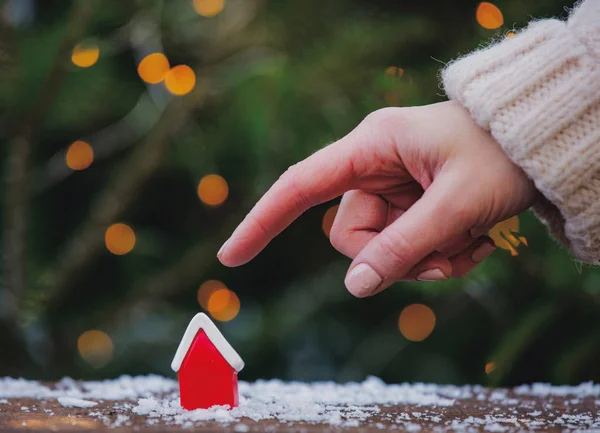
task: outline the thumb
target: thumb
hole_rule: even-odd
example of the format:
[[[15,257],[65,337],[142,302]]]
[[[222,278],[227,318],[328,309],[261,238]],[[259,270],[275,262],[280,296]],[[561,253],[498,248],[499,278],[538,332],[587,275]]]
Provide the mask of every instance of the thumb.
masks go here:
[[[345,283],[349,291],[356,296],[362,297],[377,293],[402,278],[417,264],[443,244],[470,228],[473,213],[473,201],[468,199],[469,195],[458,184],[456,175],[448,174],[440,174],[417,202],[410,207],[402,216],[370,240],[354,259],[346,276]],[[424,271],[428,279],[444,279],[451,276],[438,268]]]

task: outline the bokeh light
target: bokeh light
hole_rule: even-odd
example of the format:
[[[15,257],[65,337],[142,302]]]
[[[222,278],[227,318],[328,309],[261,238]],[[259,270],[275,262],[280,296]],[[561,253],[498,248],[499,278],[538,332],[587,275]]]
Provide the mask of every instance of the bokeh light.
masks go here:
[[[322,230],[328,238],[330,235],[331,229],[338,211],[339,209],[339,205],[334,205],[328,209],[325,213],[323,217],[322,224]]]
[[[165,81],[165,85],[170,92],[175,95],[181,96],[191,92],[195,85],[196,81],[196,77],[194,72],[188,65],[179,65],[170,69],[166,74],[164,79]]]
[[[213,292],[208,299],[208,311],[214,319],[221,321],[230,321],[238,315],[240,308],[240,301],[237,295],[232,291],[226,288],[222,288]]]
[[[503,25],[504,21],[503,15],[500,9],[495,5],[489,2],[481,2],[478,6],[476,12],[476,19],[479,24],[483,27],[491,30],[496,29]]]
[[[112,225],[106,230],[105,239],[106,248],[112,253],[116,255],[123,255],[128,253],[133,250],[136,242],[136,237],[132,228],[125,224],[121,223],[117,223]]]
[[[224,0],[193,0],[193,6],[196,12],[200,15],[206,17],[214,17],[223,10],[224,6]]]
[[[519,216],[514,216],[497,224],[489,231],[488,235],[494,242],[497,247],[510,251],[511,255],[514,256],[518,255],[517,248],[522,244],[526,246],[528,245],[527,240],[524,236],[520,236],[518,232],[519,230]]]
[[[216,280],[208,280],[199,287],[197,294],[198,304],[203,308],[208,311],[209,309],[208,302],[212,294],[218,290],[223,289],[227,289],[227,287],[222,281]]]
[[[485,373],[488,375],[492,373],[496,368],[496,363],[492,361],[493,362],[490,362],[486,363],[485,368]]]
[[[197,189],[197,193],[201,201],[205,204],[211,206],[217,206],[223,203],[227,199],[229,192],[228,182],[222,176],[215,174],[210,174],[203,177],[199,183]]]
[[[87,168],[92,164],[94,157],[94,153],[92,148],[87,142],[81,141],[74,141],[69,147],[66,154],[66,165],[73,170],[83,170]]]
[[[96,368],[101,368],[110,362],[113,356],[113,342],[109,335],[102,331],[98,330],[88,330],[80,335],[77,342],[77,349],[82,359],[91,365]]]
[[[505,37],[507,38],[510,38],[516,36],[516,33],[511,31],[510,31],[508,32],[507,33]]]
[[[160,53],[152,53],[143,58],[138,67],[138,73],[141,79],[147,83],[152,84],[156,84],[161,82],[165,79],[166,75],[170,69],[170,65],[168,60],[164,54]]]
[[[416,342],[423,341],[431,334],[434,329],[436,321],[436,317],[432,309],[425,305],[421,304],[411,304],[403,309],[399,318],[399,328],[402,335],[408,340]]]
[[[404,70],[405,69],[394,66],[390,66],[384,71],[385,75],[389,77],[400,78],[404,75]]]
[[[73,49],[71,57],[72,62],[77,66],[84,68],[90,67],[96,63],[99,57],[99,49],[97,45],[90,43],[86,43],[84,44],[79,44]]]

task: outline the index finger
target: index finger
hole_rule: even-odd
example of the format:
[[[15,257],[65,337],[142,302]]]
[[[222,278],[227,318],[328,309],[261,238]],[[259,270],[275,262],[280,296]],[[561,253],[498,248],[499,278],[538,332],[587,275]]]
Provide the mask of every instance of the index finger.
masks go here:
[[[354,162],[354,149],[352,133],[340,140],[320,150],[304,160],[290,167],[272,186],[257,203],[222,247],[217,256],[225,266],[238,266],[248,262],[264,249],[269,242],[309,208],[330,200],[354,188],[355,181]]]

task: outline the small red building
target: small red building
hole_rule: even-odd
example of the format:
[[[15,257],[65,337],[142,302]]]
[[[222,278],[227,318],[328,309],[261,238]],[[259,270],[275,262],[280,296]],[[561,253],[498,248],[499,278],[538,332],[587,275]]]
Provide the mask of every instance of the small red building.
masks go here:
[[[219,405],[237,406],[239,401],[238,392],[237,374],[244,366],[244,362],[224,337],[207,315],[199,312],[190,322],[181,341],[171,365],[172,369],[178,373],[181,406],[187,410],[191,410]]]

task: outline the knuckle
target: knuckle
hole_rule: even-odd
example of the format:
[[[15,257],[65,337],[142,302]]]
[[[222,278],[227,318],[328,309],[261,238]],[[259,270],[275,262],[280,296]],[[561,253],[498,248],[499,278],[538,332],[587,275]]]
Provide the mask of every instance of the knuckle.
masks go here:
[[[334,223],[331,228],[329,240],[333,248],[339,252],[345,255],[349,252],[347,250],[348,238],[348,234],[346,230],[334,221]]]
[[[299,180],[301,177],[301,173],[303,169],[303,163],[297,163],[292,165],[280,176],[279,180],[283,185],[287,189],[294,195],[294,198],[302,208],[308,208],[312,207],[316,204],[309,198]]]
[[[344,252],[344,238],[341,234],[340,232],[336,231],[335,232],[332,227],[332,231],[330,233],[330,237],[329,239],[332,246],[335,249],[339,252],[343,254]]]
[[[379,242],[381,253],[385,256],[389,257],[394,264],[394,271],[407,267],[411,261],[417,261],[418,257],[412,260],[410,258],[415,256],[415,249],[405,236],[399,230],[395,230],[390,225],[387,229],[380,233],[379,238]]]
[[[399,107],[384,107],[386,108],[381,108],[370,113],[366,116],[364,122],[370,125],[374,128],[383,128],[390,127],[403,129],[407,126],[411,124],[411,111],[405,108]]]
[[[290,166],[280,175],[279,180],[285,183],[287,183],[292,179],[297,176],[298,170],[298,166],[299,162]]]
[[[264,236],[270,236],[270,232],[257,216],[255,216],[252,212],[250,213],[249,213],[247,217],[260,233]]]
[[[366,116],[363,122],[363,131],[371,137],[377,142],[389,145],[394,145],[398,143],[403,143],[402,148],[419,148],[418,144],[421,142],[422,128],[418,127],[419,119],[412,109],[399,107],[387,107],[375,111]]]

